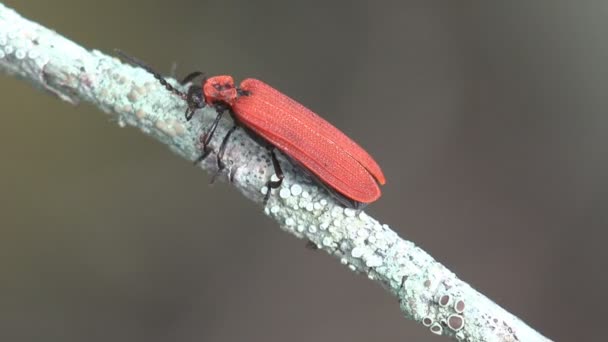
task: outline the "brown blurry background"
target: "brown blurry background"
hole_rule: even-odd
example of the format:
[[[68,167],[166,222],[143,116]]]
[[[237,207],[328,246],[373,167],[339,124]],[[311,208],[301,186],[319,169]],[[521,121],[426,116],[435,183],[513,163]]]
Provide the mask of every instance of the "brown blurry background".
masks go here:
[[[365,146],[383,167],[388,180],[383,197],[369,208],[370,214],[395,227],[401,235],[417,243],[476,288],[549,337],[562,341],[599,340],[604,331],[607,278],[607,173],[608,5],[565,0],[525,1],[369,1],[315,1],[85,0],[24,1],[12,0],[4,4],[86,46],[108,52],[118,46],[168,74],[176,61],[178,76],[196,69],[264,80],[312,108]],[[208,186],[209,177],[156,142],[131,128],[121,129],[104,114],[86,104],[73,107],[12,78],[0,74],[0,156],[0,341],[218,341],[445,341],[402,317],[395,299],[365,277],[355,275],[325,253],[305,250],[304,242],[280,231],[260,210],[225,183]]]

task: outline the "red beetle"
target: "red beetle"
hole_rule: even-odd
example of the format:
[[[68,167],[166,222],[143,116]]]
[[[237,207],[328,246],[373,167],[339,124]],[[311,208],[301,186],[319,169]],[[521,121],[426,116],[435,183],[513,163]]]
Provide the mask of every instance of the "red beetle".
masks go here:
[[[321,117],[286,95],[263,82],[255,79],[246,79],[241,82],[240,87],[236,87],[231,76],[217,76],[203,79],[202,86],[194,85],[190,86],[186,94],[174,88],[161,76],[141,61],[119,52],[124,57],[143,68],[155,76],[165,88],[187,101],[186,119],[190,120],[196,109],[211,105],[218,111],[218,115],[209,130],[202,138],[204,153],[197,161],[203,160],[210,152],[207,148],[209,142],[223,113],[228,110],[234,119],[235,125],[225,136],[218,152],[218,169],[223,169],[222,156],[230,134],[240,125],[268,142],[276,174],[280,181],[275,182],[269,181],[268,186],[273,189],[280,186],[283,176],[274,152],[275,147],[307,169],[332,190],[338,193],[346,203],[354,207],[373,202],[382,195],[378,184],[385,184],[385,178],[379,166],[367,152],[343,133]],[[181,83],[188,83],[203,73],[195,72],[187,76]]]

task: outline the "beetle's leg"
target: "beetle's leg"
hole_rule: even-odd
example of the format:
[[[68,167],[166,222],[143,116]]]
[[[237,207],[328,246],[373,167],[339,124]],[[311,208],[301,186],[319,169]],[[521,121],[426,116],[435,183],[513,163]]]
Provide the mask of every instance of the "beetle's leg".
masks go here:
[[[211,126],[208,131],[201,136],[200,141],[203,145],[203,154],[196,159],[193,163],[196,165],[202,161],[211,153],[211,149],[208,147],[210,142],[221,119],[224,113],[227,109],[225,105],[217,104],[215,107],[218,113]]]
[[[317,244],[310,240],[307,240],[306,245],[305,243],[305,248],[311,250],[315,251],[319,249],[319,246],[318,248]]]
[[[317,182],[323,186],[327,191],[333,197],[344,207],[352,209],[356,211],[355,215],[359,215],[368,204],[356,201],[349,198],[341,194],[335,190],[328,186],[317,178],[316,177]]]
[[[266,205],[271,193],[271,189],[275,189],[280,187],[282,183],[284,176],[283,172],[281,168],[278,160],[275,153],[275,146],[269,146],[268,149],[270,153],[273,166],[276,175],[278,179],[277,181],[273,181],[272,178],[268,181],[266,186],[268,190],[264,198],[264,205]]]
[[[205,134],[201,137],[201,141],[203,144],[203,148],[206,150],[209,144],[222,117],[226,109],[222,106],[216,106],[217,115],[208,131],[204,133]]]
[[[191,82],[191,81],[200,76],[206,75],[203,72],[199,71],[195,71],[187,75],[181,80],[180,84],[184,85]],[[202,82],[201,83],[201,84],[205,82],[206,78],[204,77]]]
[[[232,134],[238,127],[239,126],[235,124],[226,134],[223,139],[217,154],[217,163],[218,169],[217,171],[212,178],[210,182],[211,183],[215,182],[216,177],[224,170],[226,166],[222,159],[224,155],[227,144],[229,138]]]

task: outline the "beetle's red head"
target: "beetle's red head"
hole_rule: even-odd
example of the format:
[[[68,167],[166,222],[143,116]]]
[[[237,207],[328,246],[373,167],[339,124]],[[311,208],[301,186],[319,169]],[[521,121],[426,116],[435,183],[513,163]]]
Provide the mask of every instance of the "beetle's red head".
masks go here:
[[[203,93],[205,98],[205,102],[210,105],[217,103],[223,103],[232,106],[237,97],[237,89],[235,86],[233,78],[231,76],[227,76],[215,76],[208,79],[204,82],[203,87]]]

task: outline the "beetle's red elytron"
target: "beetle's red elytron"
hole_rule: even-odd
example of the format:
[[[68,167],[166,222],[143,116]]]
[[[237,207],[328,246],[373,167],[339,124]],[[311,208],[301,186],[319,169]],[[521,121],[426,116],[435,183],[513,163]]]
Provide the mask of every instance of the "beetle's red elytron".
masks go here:
[[[121,53],[122,56],[150,72],[170,91],[185,99],[188,104],[185,118],[190,119],[196,109],[209,105],[217,109],[218,115],[209,130],[201,139],[204,147],[204,152],[199,161],[205,158],[210,152],[207,147],[222,115],[228,109],[235,121],[235,125],[226,135],[218,152],[218,166],[220,171],[224,166],[221,160],[230,134],[240,125],[269,142],[273,164],[280,181],[267,183],[271,189],[280,186],[283,176],[273,151],[275,147],[299,163],[317,177],[332,190],[344,197],[350,205],[357,207],[359,203],[370,203],[382,196],[378,184],[385,184],[385,178],[379,166],[367,152],[343,133],[321,117],[286,95],[263,82],[255,79],[244,79],[237,88],[231,76],[217,76],[203,79],[202,86],[192,85],[186,94],[174,88],[161,76],[139,60]],[[195,71],[183,80],[184,84],[203,74]]]

